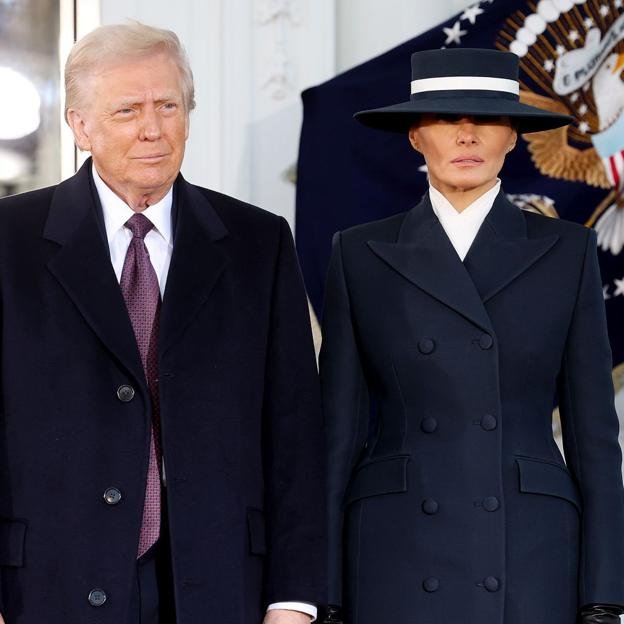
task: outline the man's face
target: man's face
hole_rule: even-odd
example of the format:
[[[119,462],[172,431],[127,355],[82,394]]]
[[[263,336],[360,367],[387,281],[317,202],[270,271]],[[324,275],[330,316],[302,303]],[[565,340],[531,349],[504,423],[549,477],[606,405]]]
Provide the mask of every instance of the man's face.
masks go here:
[[[166,53],[157,53],[125,63],[103,67],[82,86],[84,106],[68,111],[68,119],[80,148],[91,152],[97,171],[107,184],[133,207],[137,197],[148,197],[149,204],[159,199],[167,192],[180,170],[188,135],[189,121],[183,97],[179,69]]]

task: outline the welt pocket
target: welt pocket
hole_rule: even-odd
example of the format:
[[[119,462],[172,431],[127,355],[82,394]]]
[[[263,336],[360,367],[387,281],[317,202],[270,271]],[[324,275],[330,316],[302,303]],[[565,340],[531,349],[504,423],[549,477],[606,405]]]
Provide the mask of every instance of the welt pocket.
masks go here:
[[[580,512],[582,507],[578,489],[569,471],[562,465],[546,460],[520,456],[515,457],[519,471],[520,492],[548,495],[564,499],[573,504]]]
[[[266,531],[264,514],[262,510],[255,508],[247,508],[247,519],[249,546],[250,552],[253,555],[266,555]]]
[[[376,458],[369,460],[357,467],[351,478],[346,491],[343,503],[344,507],[360,499],[387,494],[407,492],[407,465],[410,459],[409,454]]]
[[[0,519],[0,566],[21,567],[24,565],[24,555],[25,545],[26,525],[25,521],[19,520]]]

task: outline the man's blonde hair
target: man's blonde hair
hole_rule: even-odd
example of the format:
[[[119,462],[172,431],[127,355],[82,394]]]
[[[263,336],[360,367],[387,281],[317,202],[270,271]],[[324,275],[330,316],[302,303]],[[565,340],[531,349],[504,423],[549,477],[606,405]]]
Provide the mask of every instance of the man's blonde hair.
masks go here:
[[[94,30],[75,43],[68,57],[65,69],[65,117],[67,121],[67,111],[72,108],[79,108],[85,104],[83,89],[86,79],[99,68],[116,65],[124,62],[162,52],[167,53],[178,67],[181,79],[184,103],[188,114],[195,107],[193,74],[186,53],[177,36],[173,31],[157,28],[134,21],[127,24],[105,25]]]

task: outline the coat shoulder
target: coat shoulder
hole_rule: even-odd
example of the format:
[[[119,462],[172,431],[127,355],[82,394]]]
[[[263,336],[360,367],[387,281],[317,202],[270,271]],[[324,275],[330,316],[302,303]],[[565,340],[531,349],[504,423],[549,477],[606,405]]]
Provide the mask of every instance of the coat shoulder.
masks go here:
[[[0,199],[0,232],[8,233],[13,232],[18,228],[45,221],[51,201],[57,187],[56,185],[1,198]]]
[[[402,224],[407,213],[403,212],[383,219],[354,226],[340,232],[343,248],[357,247],[361,245],[366,245],[368,241],[374,240],[381,241],[396,241]]]
[[[267,231],[274,231],[279,228],[283,218],[266,210],[233,197],[210,189],[195,186],[193,187],[206,198],[230,232],[234,234],[241,234],[247,231],[257,234]]]
[[[582,224],[563,219],[555,218],[527,211],[524,211],[527,225],[527,231],[529,235],[537,237],[541,236],[556,235],[568,243],[581,245],[585,247],[590,230]]]

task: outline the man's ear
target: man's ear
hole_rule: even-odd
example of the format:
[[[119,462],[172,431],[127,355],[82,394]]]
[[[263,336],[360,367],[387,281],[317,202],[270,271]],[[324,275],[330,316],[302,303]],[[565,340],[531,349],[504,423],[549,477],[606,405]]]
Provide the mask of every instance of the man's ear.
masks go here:
[[[78,148],[83,151],[91,151],[91,144],[89,136],[87,122],[82,112],[77,109],[68,109],[66,116],[67,122],[73,133],[75,142]]]

